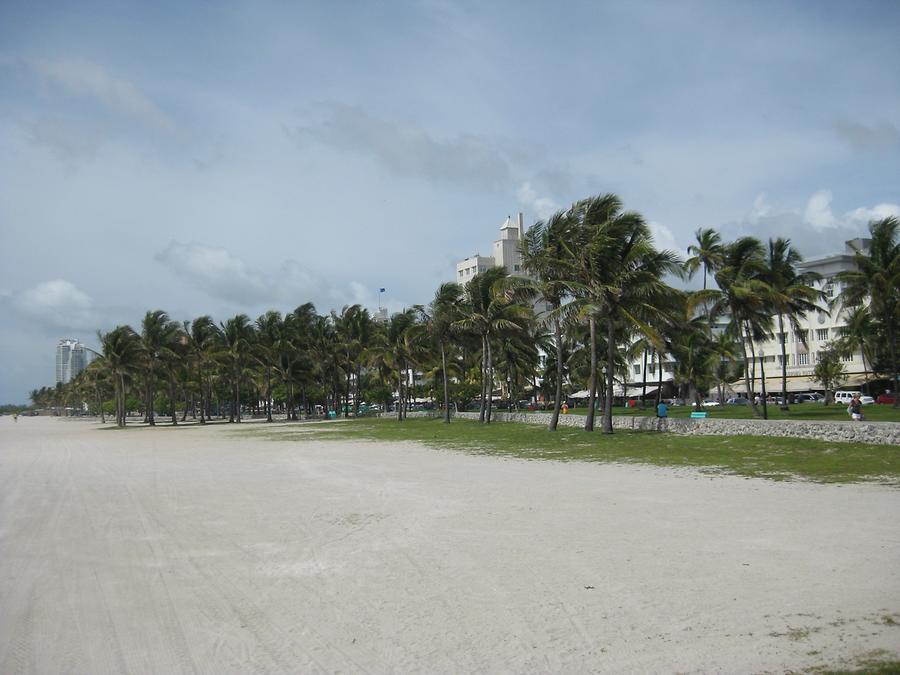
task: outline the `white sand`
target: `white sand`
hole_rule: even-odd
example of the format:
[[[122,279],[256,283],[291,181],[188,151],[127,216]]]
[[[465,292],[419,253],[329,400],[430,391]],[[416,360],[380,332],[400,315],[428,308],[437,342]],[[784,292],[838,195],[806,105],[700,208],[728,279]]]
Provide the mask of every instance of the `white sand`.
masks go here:
[[[887,615],[900,623],[900,490],[868,485],[828,486],[704,476],[695,472],[589,464],[507,460],[404,445],[269,441],[236,437],[235,427],[98,430],[89,422],[2,417],[0,426],[0,673],[18,673],[575,672],[775,672],[854,659],[879,650],[900,654],[900,627],[883,621]]]

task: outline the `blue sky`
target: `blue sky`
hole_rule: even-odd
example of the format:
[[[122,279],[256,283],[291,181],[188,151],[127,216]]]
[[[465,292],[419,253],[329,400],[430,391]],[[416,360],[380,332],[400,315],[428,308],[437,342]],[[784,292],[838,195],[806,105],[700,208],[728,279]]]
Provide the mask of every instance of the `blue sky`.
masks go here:
[[[716,227],[726,236],[789,236],[807,258],[838,251],[844,240],[864,233],[869,219],[900,212],[900,2],[882,2],[300,3],[5,3],[0,4],[0,335],[0,402],[24,401],[30,388],[52,384],[54,348],[59,337],[93,338],[96,330],[139,321],[145,310],[161,308],[180,320],[211,312],[218,319],[313,301],[321,313],[355,301],[375,307],[380,286],[390,310],[428,300],[459,258],[488,250],[506,216],[523,210],[527,225],[584,196],[613,190],[650,221],[659,245],[683,252],[698,227]]]

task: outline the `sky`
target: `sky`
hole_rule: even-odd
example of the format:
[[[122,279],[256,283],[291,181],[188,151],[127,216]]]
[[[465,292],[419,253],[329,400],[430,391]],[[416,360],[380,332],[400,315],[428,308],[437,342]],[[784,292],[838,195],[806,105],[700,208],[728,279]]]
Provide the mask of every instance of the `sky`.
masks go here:
[[[321,314],[357,302],[374,310],[380,299],[390,311],[430,300],[439,283],[453,279],[455,261],[476,253],[488,254],[506,216],[523,212],[527,226],[584,197],[613,191],[648,220],[658,246],[684,253],[698,227],[715,227],[726,240],[745,234],[788,237],[807,259],[841,251],[845,240],[865,234],[868,222],[900,211],[900,2],[725,2],[353,2],[22,2],[3,0],[0,14],[0,403],[26,402],[29,390],[53,383],[57,340],[74,336],[97,348],[96,332],[127,323],[137,328],[146,310],[163,309],[177,320],[285,311],[312,300]]]

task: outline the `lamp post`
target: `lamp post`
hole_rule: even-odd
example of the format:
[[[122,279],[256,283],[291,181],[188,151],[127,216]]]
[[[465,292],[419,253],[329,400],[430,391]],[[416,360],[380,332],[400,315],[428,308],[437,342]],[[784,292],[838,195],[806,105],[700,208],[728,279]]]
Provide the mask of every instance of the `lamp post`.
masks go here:
[[[761,377],[763,419],[768,419],[767,410],[767,402],[766,383],[764,366],[765,358],[765,352],[761,350],[760,355]]]

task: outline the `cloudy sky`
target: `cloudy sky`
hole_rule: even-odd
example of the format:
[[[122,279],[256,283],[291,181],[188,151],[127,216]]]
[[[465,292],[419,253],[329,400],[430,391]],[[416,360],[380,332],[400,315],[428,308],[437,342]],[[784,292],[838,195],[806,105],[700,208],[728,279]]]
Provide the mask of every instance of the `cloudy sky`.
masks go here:
[[[161,308],[180,320],[210,312],[218,319],[313,301],[321,313],[354,302],[377,307],[379,286],[390,309],[428,300],[439,283],[452,278],[456,259],[488,251],[506,215],[522,211],[528,224],[581,197],[613,190],[651,222],[659,245],[683,251],[699,226],[718,228],[725,235],[789,236],[808,259],[841,249],[843,241],[865,232],[867,220],[900,211],[900,2],[879,2],[349,2],[40,3],[3,0],[0,14],[0,402],[24,402],[30,389],[53,384],[55,344],[60,337],[78,337],[96,347],[96,330],[139,321],[146,310]]]

